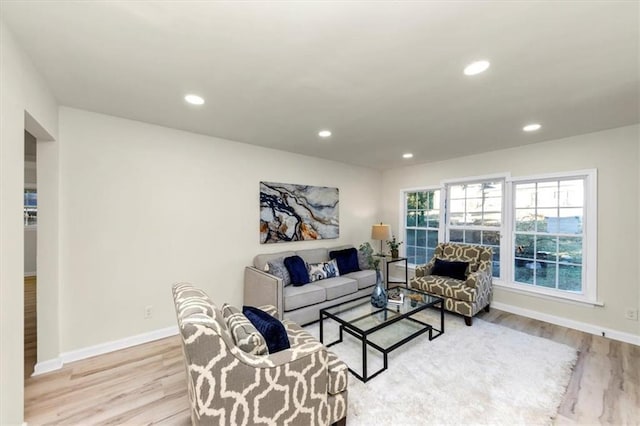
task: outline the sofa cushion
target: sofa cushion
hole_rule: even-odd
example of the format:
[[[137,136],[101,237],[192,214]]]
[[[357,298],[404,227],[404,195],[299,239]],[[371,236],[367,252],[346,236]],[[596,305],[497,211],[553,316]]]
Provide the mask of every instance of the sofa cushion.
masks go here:
[[[375,285],[376,281],[376,274],[375,270],[366,269],[368,270],[363,270],[349,273],[343,276],[355,280],[358,282],[358,289],[362,289]]]
[[[225,303],[222,307],[221,311],[235,343],[239,348],[245,352],[256,355],[264,355],[268,354],[268,350],[266,341],[262,335],[242,312],[237,308]]]
[[[326,292],[324,288],[319,286],[315,283],[311,283],[303,286],[289,286],[284,289],[284,310],[289,311],[322,302],[326,300]]]
[[[301,250],[296,251],[296,255],[300,256],[306,263],[316,263],[325,262],[329,260],[328,252],[326,248],[318,248],[314,249]]]
[[[447,277],[444,277],[436,275],[429,275],[425,276],[412,278],[410,283],[411,287],[439,296],[458,300],[462,301],[475,302],[477,293],[476,289],[468,286],[462,281]]]
[[[312,282],[329,278],[340,276],[337,265],[335,259],[330,261],[317,263],[307,264],[310,281]]]
[[[268,268],[268,273],[277,277],[281,279],[284,286],[291,285],[291,278],[289,273],[284,263],[284,258],[276,258],[278,259],[273,259],[267,262]]]
[[[326,291],[326,299],[331,300],[356,292],[358,289],[358,282],[352,279],[344,277],[336,277],[332,278],[314,282],[314,284],[325,289]]]
[[[336,259],[341,276],[343,275],[360,270],[358,263],[357,250],[354,248],[350,248],[346,249],[328,252],[331,259]]]
[[[244,306],[242,312],[257,329],[266,341],[269,353],[270,354],[276,353],[290,347],[287,333],[285,327],[278,319],[263,311],[257,308],[248,306]]]
[[[284,259],[284,263],[290,275],[291,279],[291,283],[295,286],[301,286],[310,282],[308,273],[306,265],[303,259],[296,255]]]
[[[431,275],[436,275],[453,278],[459,280],[466,280],[466,272],[469,266],[469,263],[464,261],[452,261],[444,260],[436,258],[434,264],[433,268],[431,270]]]
[[[295,255],[296,253],[292,251],[287,251],[283,252],[274,253],[266,254],[261,254],[254,257],[253,262],[253,266],[259,270],[264,271],[268,261],[275,259],[282,258],[290,257]]]

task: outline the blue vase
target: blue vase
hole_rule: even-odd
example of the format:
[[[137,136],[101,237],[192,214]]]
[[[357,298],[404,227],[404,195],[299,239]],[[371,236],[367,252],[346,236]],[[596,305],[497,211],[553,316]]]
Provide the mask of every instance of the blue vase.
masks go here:
[[[379,308],[385,307],[387,303],[387,293],[384,286],[384,283],[381,276],[381,272],[378,270],[376,270],[376,284],[373,290],[371,297],[371,304],[376,307]]]

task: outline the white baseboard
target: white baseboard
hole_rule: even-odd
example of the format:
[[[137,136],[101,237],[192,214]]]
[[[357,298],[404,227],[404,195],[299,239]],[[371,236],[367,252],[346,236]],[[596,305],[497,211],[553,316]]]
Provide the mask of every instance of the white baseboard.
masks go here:
[[[177,325],[113,341],[103,343],[80,349],[61,353],[59,357],[55,359],[37,363],[34,372],[34,376],[62,368],[64,364],[123,349],[179,334]]]
[[[57,370],[61,368],[63,364],[62,359],[60,357],[52,359],[36,363],[32,376],[36,376],[42,374]]]
[[[37,272],[33,271],[35,272],[24,272],[24,277],[28,277],[37,276]]]
[[[640,335],[636,335],[590,324],[548,314],[498,302],[491,301],[491,307],[496,309],[526,317],[562,326],[592,334],[605,337],[624,342],[640,346]]]

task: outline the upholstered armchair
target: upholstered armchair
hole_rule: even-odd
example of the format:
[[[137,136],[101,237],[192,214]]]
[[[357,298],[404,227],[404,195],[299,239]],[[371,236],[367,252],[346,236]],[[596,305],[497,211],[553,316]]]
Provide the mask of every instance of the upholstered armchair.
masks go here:
[[[432,259],[425,265],[417,267],[415,271],[415,277],[410,280],[409,287],[444,298],[445,303],[445,309],[464,316],[466,325],[471,326],[473,317],[482,309],[489,311],[492,294],[492,249],[488,247],[456,243],[439,243],[436,248]],[[432,274],[437,259],[452,262],[468,262],[468,267],[458,279],[447,276]]]
[[[293,322],[284,321],[291,348],[271,354],[257,355],[244,351],[237,346],[222,313],[203,291],[185,283],[173,285],[173,295],[186,368],[192,425],[256,425],[260,424],[317,425],[346,424],[348,371],[346,365],[310,334]],[[274,307],[260,307],[273,316],[278,315]]]

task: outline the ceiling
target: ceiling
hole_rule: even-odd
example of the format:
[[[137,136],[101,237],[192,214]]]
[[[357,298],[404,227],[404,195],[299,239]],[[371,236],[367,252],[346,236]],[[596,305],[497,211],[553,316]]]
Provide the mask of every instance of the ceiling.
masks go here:
[[[260,2],[130,1],[76,2],[48,1],[1,1],[1,16],[50,86],[60,104],[237,141],[380,169],[440,160],[639,123],[639,3],[607,1],[445,2]],[[478,59],[488,59],[492,66],[483,74],[467,78],[462,71],[467,64]],[[207,100],[201,107],[186,105],[183,95],[196,92]],[[543,129],[532,133],[521,132],[523,125],[539,121]],[[322,140],[316,133],[329,128],[334,136]],[[406,161],[401,155],[412,151],[414,158]]]

